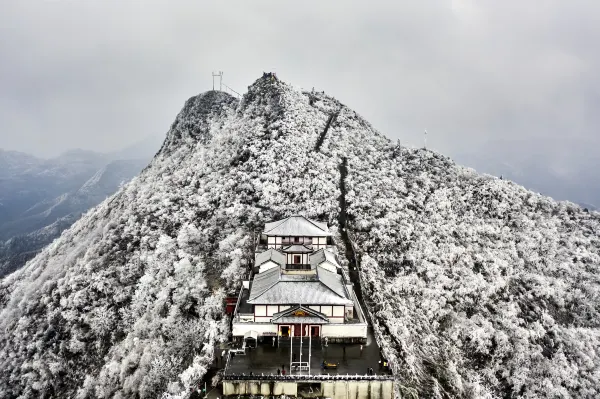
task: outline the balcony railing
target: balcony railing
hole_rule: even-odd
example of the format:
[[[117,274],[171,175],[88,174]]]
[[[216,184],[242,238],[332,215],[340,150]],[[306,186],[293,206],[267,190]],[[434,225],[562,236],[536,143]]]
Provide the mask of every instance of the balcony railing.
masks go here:
[[[341,380],[376,380],[381,381],[392,380],[395,378],[391,375],[367,375],[357,374],[353,375],[333,374],[307,375],[276,375],[272,374],[264,375],[262,372],[261,375],[247,375],[243,373],[241,374],[224,374],[222,378],[229,381],[244,380],[273,381],[280,381],[284,380],[297,381],[302,380],[306,381]]]
[[[309,270],[311,269],[311,265],[309,264],[300,264],[294,263],[296,264],[286,264],[286,270]]]

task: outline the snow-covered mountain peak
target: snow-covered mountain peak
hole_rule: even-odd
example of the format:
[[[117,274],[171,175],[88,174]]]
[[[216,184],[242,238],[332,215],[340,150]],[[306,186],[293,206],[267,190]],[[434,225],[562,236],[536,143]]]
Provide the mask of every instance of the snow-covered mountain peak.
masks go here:
[[[167,155],[175,151],[177,147],[183,145],[194,146],[198,143],[204,144],[211,140],[209,132],[210,128],[209,123],[210,120],[224,116],[226,112],[231,111],[237,106],[238,100],[227,93],[219,91],[208,91],[190,98],[186,101],[184,107],[177,116],[168,133],[159,155]]]
[[[226,93],[211,91],[189,99],[168,132],[161,151],[141,175],[93,209],[20,270],[0,282],[0,397],[156,398],[166,391],[176,395],[205,374],[216,344],[227,339],[230,324],[224,314],[224,297],[236,289],[254,255],[254,234],[268,221],[299,214],[327,223],[341,243],[339,221],[346,220],[345,229],[352,237],[359,256],[364,295],[381,345],[406,396],[435,397],[598,397],[600,360],[600,270],[600,215],[532,193],[510,182],[476,174],[431,151],[399,148],[353,111],[323,92],[302,92],[269,74],[254,82],[240,102]],[[94,179],[87,187],[97,186],[101,179]]]

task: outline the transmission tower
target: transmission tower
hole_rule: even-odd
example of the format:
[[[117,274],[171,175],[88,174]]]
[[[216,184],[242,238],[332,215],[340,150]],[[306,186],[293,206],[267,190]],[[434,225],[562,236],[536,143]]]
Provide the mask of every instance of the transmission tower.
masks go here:
[[[213,92],[215,89],[215,77],[219,77],[219,91],[222,91],[222,83],[223,73],[224,72],[220,71],[216,73],[214,72],[212,72],[213,84]]]

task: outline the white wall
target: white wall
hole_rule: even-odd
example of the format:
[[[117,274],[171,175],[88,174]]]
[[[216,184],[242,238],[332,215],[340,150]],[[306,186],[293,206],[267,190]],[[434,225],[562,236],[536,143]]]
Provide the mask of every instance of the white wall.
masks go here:
[[[319,311],[322,313],[326,316],[332,316],[333,312],[332,310],[332,306],[326,305],[320,306],[321,310]]]
[[[277,332],[277,325],[270,324],[264,323],[235,323],[235,321],[232,325],[232,336],[242,336],[250,331],[254,331],[258,332],[259,336],[266,332],[276,334]]]
[[[256,305],[254,314],[257,316],[266,316],[266,305]]]
[[[281,248],[282,246],[282,237],[274,237],[271,236],[267,237],[267,247],[270,248]]]
[[[332,316],[337,317],[343,317],[345,308],[344,306],[334,306],[333,308],[333,312]]]
[[[313,237],[312,244],[312,246],[315,251],[320,249],[322,248],[326,248],[327,238],[328,237]]]
[[[269,270],[279,266],[278,264],[270,260],[267,262],[266,262],[259,267],[259,273],[261,273],[267,270]]]
[[[342,305],[308,305],[309,308],[322,313],[329,318],[330,323],[343,323],[345,314],[347,308]],[[274,314],[290,308],[290,305],[255,305],[254,321],[264,323],[270,322],[272,317]]]
[[[361,323],[359,324],[327,324],[323,325],[322,330],[322,336],[333,337],[344,337],[351,338],[349,337],[367,338],[367,323]]]
[[[327,270],[328,270],[334,273],[337,273],[337,266],[327,261],[325,261],[318,266],[320,266]]]
[[[320,305],[311,305],[307,307],[322,313],[329,317],[329,321],[333,323],[339,323],[343,322],[343,318],[345,314],[345,306]]]
[[[292,264],[296,263],[297,264],[299,262],[294,262],[294,256],[300,256],[300,264],[309,264],[309,254],[306,254],[291,253],[287,254],[287,264]]]

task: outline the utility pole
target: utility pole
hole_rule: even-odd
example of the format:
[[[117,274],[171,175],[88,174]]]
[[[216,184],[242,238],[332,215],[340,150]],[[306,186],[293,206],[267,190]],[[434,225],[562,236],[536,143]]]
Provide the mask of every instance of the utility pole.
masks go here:
[[[311,327],[310,324],[308,328],[309,332],[309,352],[308,357],[309,355],[308,364],[308,375],[311,375],[311,350],[312,352],[311,343],[311,338],[312,336]]]
[[[214,72],[212,72],[213,84],[213,92],[215,89],[215,77],[219,77],[219,91],[222,91],[222,81],[223,73],[224,72],[220,71],[216,73]]]
[[[293,343],[294,327],[296,326],[292,325],[290,331],[291,329],[290,340],[290,364],[289,371],[290,375],[291,375],[293,359]]]
[[[303,325],[301,321],[300,328],[300,351],[299,360],[300,372],[301,374],[302,362],[302,339],[304,332]]]

